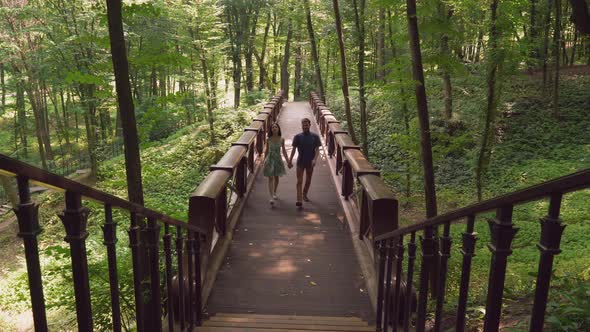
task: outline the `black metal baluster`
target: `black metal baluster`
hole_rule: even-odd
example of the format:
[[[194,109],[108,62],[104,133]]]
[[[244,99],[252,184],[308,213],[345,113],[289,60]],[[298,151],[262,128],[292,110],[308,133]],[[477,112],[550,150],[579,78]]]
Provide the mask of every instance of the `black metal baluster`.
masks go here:
[[[117,269],[116,246],[117,241],[116,234],[116,229],[117,223],[113,222],[112,211],[112,207],[109,203],[104,205],[105,217],[105,222],[103,226],[104,243],[107,248],[107,252],[109,273],[109,279],[111,302],[113,325],[113,331],[121,331],[121,320],[120,303],[118,285],[118,273]]]
[[[194,236],[192,231],[188,230],[187,233],[188,233],[186,243],[188,260],[188,264],[187,268],[188,272],[188,288],[189,292],[188,297],[188,308],[187,308],[189,327],[189,331],[193,331],[194,327],[194,299],[194,268],[193,264],[194,246]]]
[[[31,201],[28,177],[18,176],[17,180],[19,196],[19,203],[14,210],[18,220],[19,229],[18,236],[23,239],[24,244],[28,279],[33,315],[34,325],[35,331],[48,331],[43,290],[37,237],[42,231],[38,219],[38,206]]]
[[[443,235],[440,239],[440,249],[438,254],[440,263],[439,268],[439,274],[437,288],[437,299],[435,315],[435,321],[434,332],[440,332],[442,327],[442,317],[444,302],[446,287],[446,283],[448,267],[448,260],[450,256],[450,250],[452,242],[450,236],[450,222],[446,222],[444,225]]]
[[[530,325],[530,331],[542,331],[543,329],[546,307],[551,278],[554,256],[560,253],[560,243],[562,234],[565,227],[559,218],[562,195],[561,193],[551,195],[548,215],[540,220],[541,224],[541,238],[537,246],[541,253],[536,284],[535,298],[533,308]]]
[[[383,328],[383,332],[388,332],[389,321],[391,320],[390,316],[391,304],[391,291],[392,271],[393,261],[395,258],[393,251],[393,239],[389,239],[384,241],[386,248],[386,262],[385,285],[384,301]]]
[[[397,239],[396,248],[396,272],[395,283],[393,307],[393,325],[392,332],[397,332],[399,324],[399,320],[400,312],[402,305],[400,302],[401,296],[401,283],[403,272],[403,259],[404,251],[403,240],[403,236],[401,236]]]
[[[169,225],[165,223],[164,229],[164,233],[163,242],[165,258],[166,285],[167,310],[168,318],[168,332],[174,332],[174,314],[173,303],[172,288],[173,290],[172,281],[172,256],[171,249],[172,235],[170,232]]]
[[[184,332],[185,326],[185,319],[186,321],[185,312],[184,287],[185,286],[184,277],[183,254],[183,241],[184,243],[183,234],[183,230],[180,226],[176,226],[177,231],[176,244],[177,257],[178,273],[178,302],[178,313],[180,324],[180,330]]]
[[[491,242],[488,246],[492,254],[488,287],[486,307],[486,313],[484,323],[484,332],[497,332],[499,328],[503,295],[507,261],[507,257],[512,253],[511,246],[512,241],[518,229],[512,224],[512,214],[513,208],[511,204],[498,209],[496,213],[496,218],[489,221],[491,236]]]
[[[432,227],[427,227],[424,231],[424,236],[421,240],[422,259],[421,264],[419,299],[418,300],[417,320],[416,329],[417,332],[425,332],[426,313],[428,298],[429,278],[431,274],[430,268],[434,263],[436,242],[434,238],[434,231]]]
[[[195,292],[196,292],[195,296],[196,316],[196,325],[201,327],[203,318],[202,307],[202,280],[201,271],[200,248],[201,238],[199,233],[195,233],[194,249],[195,265],[195,271],[196,287]]]
[[[146,249],[147,249],[149,255],[150,275],[150,294],[151,292],[150,305],[151,319],[152,323],[150,329],[154,331],[162,331],[162,311],[161,304],[160,281],[160,270],[159,247],[159,230],[160,228],[156,219],[152,218],[148,218],[148,224],[146,229],[147,237]]]
[[[412,292],[413,282],[414,268],[416,255],[416,251],[417,247],[415,243],[416,236],[415,232],[412,231],[410,241],[408,244],[408,269],[406,281],[406,294],[404,316],[404,332],[409,332],[411,320],[412,306]]]
[[[137,331],[144,331],[143,327],[144,325],[144,318],[142,290],[141,270],[140,257],[139,258],[140,252],[140,229],[137,216],[135,212],[131,212],[130,215],[131,226],[128,232],[130,240],[130,245],[132,258],[134,285],[134,291]]]
[[[66,203],[66,207],[62,214],[59,216],[66,230],[66,234],[65,241],[70,244],[70,248],[76,305],[76,309],[78,326],[79,331],[93,331],[92,314],[90,296],[90,290],[88,272],[88,268],[85,239],[89,236],[86,229],[89,210],[82,206],[81,196],[75,192],[66,191],[65,195]]]
[[[463,246],[461,251],[463,256],[461,280],[460,285],[459,298],[456,323],[455,328],[456,332],[463,332],[465,328],[465,318],[468,296],[472,257],[476,255],[474,253],[475,249],[475,245],[477,238],[476,234],[474,231],[475,215],[468,216],[467,229],[465,233],[463,233],[462,238]]]
[[[385,241],[378,241],[377,246],[379,257],[379,263],[378,286],[378,292],[376,316],[376,332],[382,332],[383,313],[384,287],[385,261]]]

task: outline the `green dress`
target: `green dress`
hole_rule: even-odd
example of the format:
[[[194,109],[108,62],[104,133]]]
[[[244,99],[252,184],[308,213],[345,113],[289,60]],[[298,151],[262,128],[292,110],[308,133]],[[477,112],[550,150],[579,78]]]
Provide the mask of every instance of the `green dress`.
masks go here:
[[[285,167],[280,154],[282,144],[284,140],[281,138],[278,142],[274,142],[270,139],[267,141],[269,145],[268,150],[268,154],[265,159],[263,173],[267,177],[271,177],[282,176],[286,174]]]

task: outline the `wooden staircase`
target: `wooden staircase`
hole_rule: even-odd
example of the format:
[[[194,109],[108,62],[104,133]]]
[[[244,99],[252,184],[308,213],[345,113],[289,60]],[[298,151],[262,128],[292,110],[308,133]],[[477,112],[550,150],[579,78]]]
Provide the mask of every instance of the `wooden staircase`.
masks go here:
[[[370,325],[361,319],[356,317],[311,316],[274,315],[218,313],[203,322],[203,326],[197,328],[196,331],[201,332],[308,332],[338,332],[345,331],[350,332],[375,331],[375,327]]]

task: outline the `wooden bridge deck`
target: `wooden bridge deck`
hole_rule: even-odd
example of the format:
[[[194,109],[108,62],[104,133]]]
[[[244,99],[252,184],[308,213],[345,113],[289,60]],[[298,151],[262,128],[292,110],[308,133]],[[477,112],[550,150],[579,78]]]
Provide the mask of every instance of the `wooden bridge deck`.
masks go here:
[[[332,180],[324,149],[321,149],[321,155],[316,166],[309,195],[311,202],[305,203],[303,209],[295,207],[296,193],[295,166],[282,178],[278,188],[279,199],[274,208],[270,207],[266,178],[259,171],[252,191],[247,201],[225,261],[217,276],[207,307],[208,313],[248,313],[298,315],[353,316],[371,319],[373,314],[359,265],[356,257],[336,188]],[[278,120],[290,154],[291,139],[301,130],[300,120],[304,117],[312,119],[312,132],[319,132],[308,103],[287,103]]]

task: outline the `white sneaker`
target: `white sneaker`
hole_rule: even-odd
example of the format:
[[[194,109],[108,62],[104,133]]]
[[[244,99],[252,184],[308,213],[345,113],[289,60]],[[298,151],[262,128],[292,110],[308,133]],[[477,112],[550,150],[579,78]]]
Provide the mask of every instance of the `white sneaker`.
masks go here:
[[[273,199],[275,200],[278,200],[278,197],[276,193],[273,195]]]
[[[270,205],[273,206],[274,204],[274,200],[272,197],[269,201]]]

